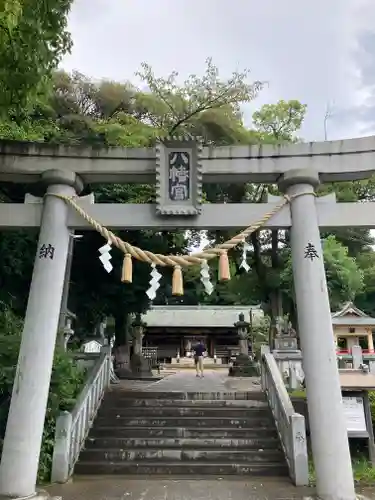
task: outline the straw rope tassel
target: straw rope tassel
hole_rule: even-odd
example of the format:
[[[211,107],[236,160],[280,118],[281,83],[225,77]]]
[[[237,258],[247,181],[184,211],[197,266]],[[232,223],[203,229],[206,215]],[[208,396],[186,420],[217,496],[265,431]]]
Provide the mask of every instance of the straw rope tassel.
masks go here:
[[[184,294],[183,283],[182,271],[181,266],[177,265],[174,268],[172,278],[172,295],[175,296],[181,296]]]
[[[126,253],[124,257],[122,269],[122,273],[121,280],[124,283],[132,283],[132,257],[130,253]]]
[[[230,272],[230,267],[229,263],[228,254],[225,250],[220,254],[219,263],[219,281],[228,281],[231,279]]]
[[[288,196],[284,196],[283,200],[259,220],[226,242],[200,252],[188,255],[168,255],[158,254],[136,247],[121,239],[85,212],[77,203],[76,198],[47,192],[46,196],[53,196],[63,200],[76,210],[77,213],[108,241],[124,253],[140,261],[163,267],[169,266],[174,268],[174,277],[176,295],[183,295],[183,284],[181,267],[196,265],[214,258],[220,256],[223,279],[227,276],[230,280],[229,264],[227,252],[241,244],[249,235],[258,230],[274,215],[282,209],[291,199],[304,194],[304,193],[299,194],[292,197]]]

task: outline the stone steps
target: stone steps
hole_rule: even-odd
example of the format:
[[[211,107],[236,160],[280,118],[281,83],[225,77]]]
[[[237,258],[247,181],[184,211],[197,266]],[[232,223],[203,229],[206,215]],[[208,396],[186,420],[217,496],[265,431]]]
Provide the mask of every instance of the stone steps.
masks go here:
[[[111,397],[106,397],[102,408],[110,409],[129,408],[155,408],[159,407],[166,408],[196,408],[201,409],[210,408],[247,408],[251,407],[262,408],[268,408],[268,405],[265,399],[247,400],[238,400],[234,399],[222,400],[204,400],[200,399],[190,400],[179,399],[175,400],[171,399],[138,399],[120,398],[116,399],[112,394]]]
[[[111,390],[106,395],[105,401],[114,401],[118,402],[122,400],[129,400],[133,401],[138,400],[159,400],[163,402],[168,401],[173,401],[175,402],[180,400],[189,401],[210,401],[214,400],[221,401],[231,401],[235,400],[244,401],[266,401],[266,397],[261,390],[249,392],[172,392],[156,392],[155,389],[150,389],[142,391],[122,390],[113,386]]]
[[[135,461],[138,463],[146,461],[175,462],[173,461],[184,462],[197,461],[213,463],[227,461],[235,463],[245,463],[271,462],[280,461],[283,456],[281,450],[273,449],[245,450],[240,450],[232,448],[223,449],[219,446],[215,449],[205,449],[201,445],[195,449],[157,448],[131,449],[109,449],[105,448],[101,449],[94,448],[82,450],[80,458],[84,462],[100,462],[104,461],[117,462],[123,462]]]
[[[165,393],[116,390],[112,389],[105,397],[96,419],[75,468],[75,474],[90,475],[96,474],[123,475],[173,475],[177,476],[198,475],[216,475],[279,476],[288,475],[288,471],[271,413],[262,393]]]
[[[251,464],[221,463],[182,462],[178,463],[144,462],[139,464],[130,462],[106,462],[78,462],[75,468],[75,473],[79,475],[126,475],[135,476],[139,475],[152,476],[206,476],[206,475],[218,477],[219,476],[234,475],[260,477],[284,477],[288,475],[288,469],[286,464],[278,463]]]
[[[267,427],[263,428],[256,427],[250,428],[212,428],[207,427],[201,428],[161,427],[119,427],[107,426],[99,427],[96,424],[91,431],[88,439],[106,437],[130,438],[130,437],[147,439],[156,437],[167,438],[190,438],[194,439],[217,438],[226,438],[230,437],[231,439],[252,438],[258,437],[262,438],[271,437],[277,437],[276,429]]]
[[[271,417],[265,418],[254,415],[245,418],[225,417],[187,417],[175,416],[147,418],[125,417],[119,416],[110,418],[97,416],[96,422],[98,426],[107,426],[111,425],[115,427],[125,427],[129,426],[144,427],[182,427],[186,428],[195,427],[238,428],[251,428],[258,427],[262,428],[269,427],[272,423]]]
[[[248,450],[271,449],[280,449],[279,445],[279,441],[277,437],[259,437],[249,438],[246,432],[247,438],[223,438],[221,431],[217,437],[207,437],[208,432],[204,432],[200,438],[191,438],[161,437],[157,438],[144,436],[137,438],[131,433],[132,437],[90,437],[86,443],[86,449],[96,448],[97,449],[141,449],[145,448],[162,449],[166,448],[169,449],[194,450],[201,449],[214,450],[218,448],[223,449],[244,449]],[[254,433],[256,436],[256,429]]]
[[[249,407],[207,407],[161,407],[163,406],[153,407],[149,406],[145,407],[134,407],[130,408],[122,407],[107,407],[105,404],[100,410],[98,414],[98,418],[114,419],[121,418],[152,418],[157,417],[170,418],[174,417],[205,418],[233,418],[246,419],[249,414]],[[269,411],[267,407],[262,407],[257,409],[257,418],[269,419]]]

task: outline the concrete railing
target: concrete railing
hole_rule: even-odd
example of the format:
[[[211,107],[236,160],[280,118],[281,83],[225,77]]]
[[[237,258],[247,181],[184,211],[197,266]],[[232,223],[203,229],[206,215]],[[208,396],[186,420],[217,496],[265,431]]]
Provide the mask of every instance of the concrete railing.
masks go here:
[[[261,374],[262,388],[266,394],[275,422],[288,465],[291,479],[296,486],[308,485],[309,479],[305,420],[303,416],[295,412],[276,362],[268,347],[263,346],[261,360]]]
[[[96,415],[106,390],[110,384],[112,362],[110,348],[104,347],[93,368],[72,412],[63,412],[56,421],[55,440],[52,463],[51,481],[62,483],[66,482],[72,474],[74,466],[77,460]]]

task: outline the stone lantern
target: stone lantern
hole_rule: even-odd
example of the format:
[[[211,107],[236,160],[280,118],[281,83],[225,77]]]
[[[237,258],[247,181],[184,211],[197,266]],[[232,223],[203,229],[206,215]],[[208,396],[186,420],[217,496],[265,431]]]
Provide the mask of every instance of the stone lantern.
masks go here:
[[[137,314],[135,319],[132,324],[133,328],[133,354],[131,358],[130,363],[133,375],[135,375],[141,378],[147,377],[152,377],[152,373],[150,365],[147,359],[143,356],[142,349],[142,345],[144,334],[144,330],[147,325],[146,323],[142,321],[140,314]]]
[[[248,341],[250,329],[250,323],[246,321],[245,321],[243,312],[239,314],[239,320],[233,325],[236,327],[239,340],[239,344],[240,354],[248,356]]]
[[[142,355],[142,346],[144,334],[144,329],[146,328],[147,324],[141,320],[141,315],[137,314],[135,319],[132,323],[133,329],[133,353],[135,354]]]
[[[254,377],[258,376],[258,370],[255,364],[250,356],[249,357],[248,341],[250,329],[250,323],[246,322],[244,318],[244,313],[239,314],[239,320],[233,325],[236,327],[239,340],[239,344],[240,352],[236,358],[233,364],[229,370],[229,376],[246,377]]]

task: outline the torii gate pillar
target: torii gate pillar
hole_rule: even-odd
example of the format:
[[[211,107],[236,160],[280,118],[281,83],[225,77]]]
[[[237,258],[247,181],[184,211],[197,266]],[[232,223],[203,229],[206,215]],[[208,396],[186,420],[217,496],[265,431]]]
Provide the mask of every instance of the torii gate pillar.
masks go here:
[[[16,373],[4,442],[0,467],[0,496],[14,498],[32,497],[35,493],[40,451],[55,347],[69,243],[69,231],[67,226],[68,208],[64,201],[52,196],[46,196],[44,203],[37,252],[34,267]],[[42,176],[42,181],[48,186],[47,193],[72,196],[81,191],[83,186],[76,174],[68,171],[48,170]]]
[[[317,496],[323,500],[352,500],[356,499],[346,424],[344,415],[329,301],[314,191],[319,184],[319,176],[315,171],[308,169],[285,172],[279,186],[291,199],[291,215],[292,219],[291,238],[291,245],[295,292],[298,317],[298,327],[303,356],[303,366],[305,374],[309,418],[313,456],[317,482]]]

